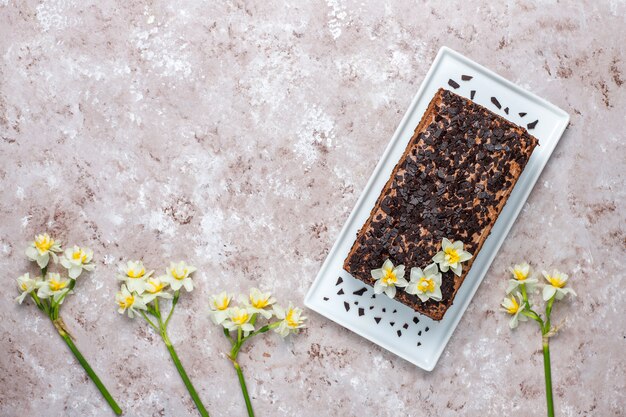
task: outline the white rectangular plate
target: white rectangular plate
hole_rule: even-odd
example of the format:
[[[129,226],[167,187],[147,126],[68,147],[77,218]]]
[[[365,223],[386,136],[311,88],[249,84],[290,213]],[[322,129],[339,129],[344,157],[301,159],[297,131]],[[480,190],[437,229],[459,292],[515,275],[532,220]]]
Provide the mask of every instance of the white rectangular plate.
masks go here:
[[[306,306],[401,357],[426,370],[432,370],[486,273],[496,254],[569,122],[569,115],[559,108],[517,86],[447,47],[441,47],[422,84],[385,151],[305,298]],[[523,126],[538,120],[536,126],[529,131],[539,142],[484,245],[450,307],[441,321],[437,322],[382,294],[372,298],[373,290],[343,270],[343,262],[349,252],[358,231],[367,219],[380,193],[413,134],[431,99],[441,86],[467,98],[475,91],[473,100],[514,123]],[[450,78],[460,85],[456,89],[449,85]],[[502,106],[499,110],[492,101],[494,96]],[[469,75],[473,79],[463,82],[461,75]],[[519,113],[527,113],[522,118]]]

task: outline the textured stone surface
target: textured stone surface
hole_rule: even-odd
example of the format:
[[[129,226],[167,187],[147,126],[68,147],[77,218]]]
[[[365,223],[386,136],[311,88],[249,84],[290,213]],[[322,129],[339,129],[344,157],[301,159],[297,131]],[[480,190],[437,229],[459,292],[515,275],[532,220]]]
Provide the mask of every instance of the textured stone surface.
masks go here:
[[[439,48],[446,44],[567,110],[572,121],[435,370],[426,373],[312,312],[308,331],[284,342],[273,334],[258,340],[240,355],[258,416],[542,415],[545,407],[539,337],[531,324],[511,332],[498,308],[505,285],[505,267],[521,259],[570,271],[579,298],[556,307],[556,318],[568,317],[566,328],[552,343],[556,409],[559,416],[621,416],[626,402],[626,330],[623,261],[626,237],[624,226],[624,122],[626,59],[622,38],[626,5],[623,1],[537,2],[398,2],[385,6],[379,1],[292,2],[293,6],[231,2],[138,2],[26,1],[0,0],[0,261],[5,291],[0,301],[0,416],[111,416],[110,411],[47,321],[32,305],[15,305],[14,277],[31,267],[21,254],[34,232],[48,230],[64,242],[88,244],[96,252],[98,270],[83,280],[62,311],[82,350],[130,416],[197,416],[195,409],[162,344],[144,323],[119,316],[113,304],[115,265],[123,258],[141,258],[154,269],[163,267],[166,259],[186,259],[199,267],[196,291],[183,298],[171,325],[172,339],[209,410],[216,416],[245,414],[234,372],[225,358],[226,341],[206,317],[208,295],[223,288],[244,292],[252,285],[273,290],[279,299],[301,301]]]

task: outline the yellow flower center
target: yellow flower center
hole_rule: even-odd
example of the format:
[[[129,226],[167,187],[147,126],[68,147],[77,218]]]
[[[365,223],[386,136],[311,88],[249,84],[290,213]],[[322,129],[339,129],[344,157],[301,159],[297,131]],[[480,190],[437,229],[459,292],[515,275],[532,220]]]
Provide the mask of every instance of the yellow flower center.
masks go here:
[[[425,277],[421,277],[419,282],[418,285],[419,290],[423,292],[433,292],[435,289],[435,283],[433,279],[427,278],[424,276]]]
[[[79,250],[74,251],[72,255],[72,258],[75,260],[79,260],[82,262],[80,263],[85,263],[87,259],[87,254],[81,249],[77,249]]]
[[[166,284],[164,282],[160,282],[157,280],[149,280],[148,282],[148,286],[146,289],[149,293],[154,294],[155,294],[159,292],[164,288]]]
[[[34,243],[36,248],[41,252],[46,252],[55,244],[54,240],[47,235],[41,235],[36,238],[36,239]]]
[[[63,289],[68,285],[68,281],[58,281],[54,279],[50,279],[48,284],[50,289],[53,291],[59,291]]]
[[[551,285],[557,288],[562,288],[565,286],[566,282],[558,277],[557,276],[553,276],[547,275],[546,279],[550,282]]]
[[[171,271],[172,276],[176,279],[178,280],[182,280],[183,279],[187,276],[188,270],[187,268],[184,268],[180,274],[178,271],[178,269],[174,268]]]
[[[384,273],[382,278],[381,279],[383,283],[387,285],[394,284],[398,281],[397,280],[396,273],[391,269],[386,269],[382,272]]]
[[[269,296],[264,298],[255,299],[251,294],[250,296],[250,301],[252,306],[259,309],[265,308],[268,304]]]
[[[295,313],[296,313],[294,309],[289,309],[285,317],[285,321],[288,327],[293,328],[297,328],[298,326],[299,322],[295,317],[294,319]]]
[[[23,291],[29,290],[28,289],[28,287],[24,281],[20,286]]]
[[[245,324],[248,320],[249,315],[248,314],[246,310],[240,310],[238,314],[234,316],[233,315],[232,321],[236,324],[240,325]]]
[[[127,276],[130,278],[140,278],[144,276],[145,274],[145,268],[143,267],[139,270],[138,271],[133,268],[128,269],[127,272]]]
[[[230,301],[230,299],[227,295],[220,300],[215,302],[215,308],[218,310],[222,311],[227,309],[229,305]]]
[[[123,300],[119,301],[119,303],[120,307],[126,309],[130,307],[134,304],[134,301],[135,299],[133,295],[127,295]]]
[[[455,264],[459,262],[460,261],[460,257],[457,250],[452,247],[449,247],[444,250],[444,252],[446,255],[447,260],[449,264]]]
[[[523,281],[527,278],[527,274],[525,274],[522,270],[518,269],[514,269],[513,274],[514,272],[514,277],[519,281]]]
[[[506,308],[508,313],[512,315],[516,313],[519,310],[520,306],[514,296],[509,299],[510,301],[510,306]]]

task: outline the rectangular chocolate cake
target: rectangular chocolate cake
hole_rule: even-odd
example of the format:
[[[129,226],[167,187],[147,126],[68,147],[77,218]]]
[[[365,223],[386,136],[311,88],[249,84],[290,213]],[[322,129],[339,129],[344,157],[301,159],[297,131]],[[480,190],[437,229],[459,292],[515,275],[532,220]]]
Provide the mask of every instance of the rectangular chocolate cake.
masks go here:
[[[441,301],[428,300],[423,303],[417,296],[398,289],[396,299],[435,320],[441,320],[453,300],[531,155],[538,141],[525,130],[475,103],[444,89],[439,89],[429,105],[406,149],[382,191],[368,219],[359,232],[349,254],[344,262],[344,269],[354,277],[373,287],[375,281],[371,275],[371,270],[379,268],[387,258],[396,265],[405,264],[407,281],[411,267],[425,268],[440,249],[442,238],[463,241],[466,250],[475,256],[463,264],[462,275],[456,276],[451,270],[442,274]]]

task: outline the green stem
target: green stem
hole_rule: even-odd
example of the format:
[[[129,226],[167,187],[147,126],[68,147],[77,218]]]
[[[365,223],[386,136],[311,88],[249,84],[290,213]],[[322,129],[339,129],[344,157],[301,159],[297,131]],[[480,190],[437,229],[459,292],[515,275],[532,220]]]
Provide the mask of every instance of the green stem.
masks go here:
[[[158,332],[160,331],[159,327],[154,324],[143,311],[140,310],[140,313],[149,324]]]
[[[550,357],[549,342],[549,338],[543,338],[543,346],[544,368],[546,390],[547,412],[548,417],[554,417],[553,393],[552,392],[551,367]]]
[[[245,401],[247,411],[249,417],[254,417],[254,413],[248,392],[247,388],[241,368],[236,360],[233,359],[233,364],[235,369],[237,373],[243,396]]]
[[[57,328],[60,335],[66,343],[77,359],[108,403],[117,416],[122,414],[122,410],[113,398],[97,375],[83,356],[73,342],[70,336],[64,330]]]
[[[542,332],[544,335],[550,331],[551,323],[550,318],[553,305],[555,299],[554,295],[547,303],[546,307],[545,312],[546,317],[544,326],[542,330]]]
[[[202,403],[192,383],[183,367],[181,362],[170,340],[169,339],[164,327],[162,327],[161,331],[161,335],[164,341],[172,359],[179,373],[201,416],[205,417],[209,417],[209,414]]]
[[[165,326],[166,328],[169,322],[179,298],[180,292],[180,290],[176,290],[178,291],[175,291],[173,299],[171,308],[169,313],[166,319],[165,324]]]

